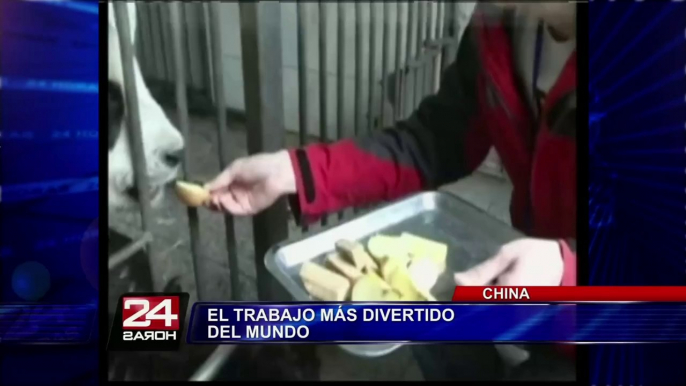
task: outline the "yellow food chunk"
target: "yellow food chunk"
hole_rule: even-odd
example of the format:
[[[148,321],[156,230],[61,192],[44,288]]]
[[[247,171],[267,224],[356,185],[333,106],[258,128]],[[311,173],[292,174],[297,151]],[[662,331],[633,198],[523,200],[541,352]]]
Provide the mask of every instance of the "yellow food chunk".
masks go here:
[[[370,254],[380,263],[384,261],[389,257],[393,255],[397,255],[403,251],[398,251],[398,247],[400,246],[400,238],[397,236],[390,236],[381,234],[377,234],[370,238],[367,243],[367,248]]]
[[[200,185],[181,181],[177,181],[175,188],[177,195],[182,202],[186,205],[192,207],[196,207],[204,205],[210,198],[210,192]]]
[[[401,295],[392,288],[377,275],[374,273],[370,273],[365,275],[357,281],[352,290],[352,300],[361,302],[380,301],[395,301],[400,300]]]
[[[387,279],[388,283],[392,288],[396,290],[404,297],[414,298],[418,298],[419,295],[410,277],[407,267],[400,265],[391,272],[389,278]]]
[[[386,259],[382,266],[381,270],[381,274],[384,279],[388,280],[394,271],[400,266],[406,266],[411,262],[408,256],[404,255],[401,257],[392,256]]]
[[[354,282],[363,276],[362,272],[353,265],[345,261],[339,254],[334,252],[327,255],[326,262],[337,272],[348,278],[350,280]]]
[[[421,257],[419,258],[413,259],[408,268],[409,274],[413,283],[418,290],[429,291],[434,287],[441,273],[434,261],[427,257]]]
[[[414,235],[407,232],[401,234],[402,242],[405,248],[412,258],[426,257],[432,260],[440,270],[441,272],[445,270],[448,251],[447,245],[438,242]]]
[[[311,262],[307,262],[302,265],[300,272],[300,276],[308,293],[313,297],[325,301],[342,301],[346,300],[351,286],[349,280],[343,276],[333,272],[317,264]]]
[[[336,244],[336,249],[352,263],[359,271],[377,271],[379,268],[377,264],[366,251],[363,245],[357,242],[353,242],[348,240],[339,240]]]

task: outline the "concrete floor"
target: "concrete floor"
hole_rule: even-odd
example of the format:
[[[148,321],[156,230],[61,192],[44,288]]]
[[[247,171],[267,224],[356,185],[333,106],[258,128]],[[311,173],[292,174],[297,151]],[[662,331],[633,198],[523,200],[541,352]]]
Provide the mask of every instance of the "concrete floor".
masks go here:
[[[186,209],[173,199],[167,199],[161,208],[155,209],[156,222],[154,226],[155,244],[160,252],[160,258],[153,270],[167,279],[179,275],[184,290],[190,292],[193,300],[197,296]],[[321,374],[322,380],[422,380],[422,375],[408,348],[402,348],[385,357],[374,359],[361,359],[346,353],[336,346],[322,346],[318,349],[323,363]],[[200,209],[200,254],[196,268],[200,291],[205,301],[217,301],[231,299],[225,232],[222,216]],[[443,188],[460,196],[505,222],[509,222],[508,206],[511,188],[508,182],[481,173],[477,173],[471,177]],[[191,133],[186,142],[194,156],[190,169],[191,179],[205,181],[215,176],[220,170],[218,159],[217,137],[214,119],[194,117],[191,121]],[[252,243],[252,226],[249,218],[235,218],[235,227],[240,275],[241,296],[243,300],[257,300],[255,283],[254,254]],[[139,213],[110,213],[110,225],[130,236],[135,237],[140,229]],[[240,124],[230,122],[231,153],[234,158],[246,155],[246,135]],[[296,235],[301,232],[291,221],[289,234]],[[289,145],[295,145],[295,136],[289,137]],[[208,351],[202,350],[197,355],[206,356]],[[170,112],[169,117],[174,121],[176,116]]]

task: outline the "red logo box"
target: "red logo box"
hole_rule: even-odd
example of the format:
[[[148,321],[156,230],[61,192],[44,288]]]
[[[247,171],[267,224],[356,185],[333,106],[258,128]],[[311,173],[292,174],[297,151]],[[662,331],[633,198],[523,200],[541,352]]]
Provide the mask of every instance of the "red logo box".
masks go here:
[[[179,330],[180,301],[178,296],[131,296],[122,298],[122,330]]]

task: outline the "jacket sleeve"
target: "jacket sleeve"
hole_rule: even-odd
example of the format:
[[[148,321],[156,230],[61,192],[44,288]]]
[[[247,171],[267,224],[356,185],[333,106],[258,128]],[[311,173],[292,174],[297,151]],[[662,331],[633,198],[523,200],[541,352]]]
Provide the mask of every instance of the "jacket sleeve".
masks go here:
[[[563,276],[561,286],[577,286],[577,270],[576,247],[576,241],[572,239],[568,240],[559,240],[563,261]]]
[[[329,144],[316,144],[289,151],[296,176],[297,194],[290,197],[291,209],[298,222],[309,222],[326,213],[333,212],[352,206],[361,206],[375,202],[391,200],[424,189],[432,189],[470,174],[484,159],[490,147],[490,141],[485,130],[479,130],[477,104],[477,87],[479,68],[477,48],[469,27],[464,35],[456,59],[444,72],[439,90],[436,94],[426,97],[409,119],[399,122],[393,127],[378,131],[368,136],[343,140]]]

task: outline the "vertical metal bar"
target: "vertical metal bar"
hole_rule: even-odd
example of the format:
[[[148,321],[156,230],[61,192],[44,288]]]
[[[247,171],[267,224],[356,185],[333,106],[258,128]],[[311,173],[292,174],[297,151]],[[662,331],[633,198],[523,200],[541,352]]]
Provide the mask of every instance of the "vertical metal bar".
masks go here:
[[[297,11],[297,39],[298,73],[299,117],[300,122],[299,133],[299,140],[301,147],[307,143],[307,124],[308,120],[307,97],[307,65],[306,60],[307,56],[306,27],[307,20],[306,5],[302,2],[296,3]]]
[[[345,92],[344,94],[345,78],[345,30],[346,14],[345,3],[339,2],[337,11],[338,15],[337,50],[338,48],[337,63],[337,139],[341,140],[344,136],[344,102]],[[343,219],[345,215],[344,211],[340,211],[338,214],[339,221]]]
[[[375,127],[374,112],[375,84],[376,62],[377,51],[376,42],[376,26],[377,16],[375,10],[375,3],[370,1],[369,5],[370,9],[369,42],[369,69],[368,67],[369,74],[368,83],[369,81],[368,104],[368,129],[371,134]]]
[[[308,125],[308,117],[307,79],[307,68],[306,57],[307,59],[306,32],[307,16],[306,3],[301,2],[297,2],[297,44],[298,66],[298,90],[299,112],[299,143],[301,147],[307,145]],[[307,232],[308,228],[305,224],[301,228],[302,232]]]
[[[415,58],[418,62],[415,72],[415,80],[413,109],[417,108],[422,98],[424,75],[424,65],[425,59],[424,46],[426,27],[426,3],[422,1],[423,2],[419,2],[419,8],[417,28],[416,39],[416,49]]]
[[[454,39],[454,31],[455,29],[453,16],[455,15],[454,9],[458,4],[452,3],[445,3],[444,9],[443,20],[442,37],[447,38]],[[452,59],[450,54],[451,52],[451,46],[446,45],[442,48],[441,53],[441,75],[448,66]]]
[[[444,1],[438,3],[436,19],[437,20],[435,33],[436,39],[443,41],[445,26],[445,17],[444,19],[446,4]],[[438,91],[442,74],[443,53],[444,53],[442,45],[438,50],[438,54],[434,68],[433,87],[434,93]]]
[[[240,2],[239,6],[240,12],[241,38],[245,101],[248,151],[251,154],[281,150],[285,145],[285,137],[283,108],[283,71],[281,37],[281,5],[277,2]],[[253,227],[258,296],[263,300],[278,298],[287,299],[286,290],[281,290],[264,266],[264,256],[270,247],[288,237],[288,213],[285,199],[280,199],[274,205],[253,217]]]
[[[211,46],[212,57],[213,79],[215,94],[215,100],[217,127],[219,142],[219,155],[221,167],[225,167],[230,164],[231,160],[229,149],[229,139],[226,125],[225,100],[225,89],[222,52],[221,29],[221,2],[211,2],[209,12],[210,18]],[[224,217],[227,255],[230,272],[230,280],[231,296],[232,300],[240,300],[241,296],[237,247],[234,222],[232,216],[226,215]],[[280,130],[284,126],[278,126]]]
[[[181,5],[183,26],[185,26],[184,43],[184,57],[188,64],[186,67],[187,82],[187,87],[191,88],[195,88],[195,75],[193,70],[197,63],[197,55],[192,54],[193,47],[192,40],[192,34],[195,35],[197,28],[197,24],[194,23],[190,15],[195,13],[196,4],[190,3],[182,3]]]
[[[362,65],[364,53],[363,51],[362,16],[364,9],[362,8],[363,2],[357,2],[355,5],[355,91],[354,102],[355,136],[362,135],[362,122],[364,121],[362,111],[364,107],[364,102],[362,98],[362,89],[364,86],[364,80],[362,72]],[[370,41],[369,62],[369,81],[368,98],[369,106],[367,110],[367,133],[371,132],[374,126],[374,116],[372,107],[374,91],[374,16],[374,3],[369,3],[369,8],[371,23],[369,30]],[[353,208],[353,213],[359,213],[362,208]]]
[[[425,97],[433,92],[433,82],[434,66],[437,56],[436,54],[437,50],[432,45],[431,49],[425,49],[427,59],[425,67],[425,71],[423,95]],[[432,1],[427,3],[428,10],[427,15],[428,19],[426,36],[426,40],[424,46],[427,47],[427,43],[435,40],[435,32],[437,23],[436,20],[436,3]]]
[[[137,27],[136,36],[133,37],[135,42],[134,47],[139,63],[139,66],[143,74],[150,72],[149,65],[149,51],[148,46],[149,42],[144,38],[144,31],[141,27]],[[141,26],[144,22],[143,7],[141,7],[142,4],[136,4],[136,8],[137,26]]]
[[[190,138],[189,131],[189,124],[188,107],[186,91],[186,75],[185,56],[183,51],[184,41],[184,25],[182,24],[181,3],[175,1],[169,3],[170,18],[172,33],[173,51],[175,68],[176,88],[176,105],[180,130],[184,138]],[[199,225],[198,213],[196,208],[188,207],[187,211],[189,224],[190,238],[190,242],[197,295],[199,301],[208,299],[203,292],[201,284],[202,283],[199,264],[199,260],[201,257]],[[186,180],[190,180],[189,171],[189,166],[191,162],[190,146],[185,146],[184,153],[183,174]]]
[[[387,79],[389,72],[389,68],[388,51],[390,35],[390,4],[387,2],[383,2],[383,19],[382,24],[383,24],[382,47],[381,53],[382,57],[381,93],[380,104],[380,117],[379,115],[380,128],[383,128],[388,123],[384,121],[385,115],[385,103],[387,96]]]
[[[461,27],[460,18],[462,11],[460,7],[464,3],[452,3],[452,9],[450,13],[450,22],[449,29],[452,39],[459,40]],[[457,47],[453,45],[448,46],[445,52],[446,60],[444,61],[446,68],[450,63],[450,62],[455,60],[457,53]]]
[[[136,184],[139,190],[143,233],[148,232],[151,228],[153,219],[150,202],[150,186],[147,173],[147,167],[144,154],[138,98],[136,87],[134,61],[134,52],[128,14],[127,3],[123,2],[113,2],[120,47],[125,97],[127,111],[128,135],[131,147],[132,162],[134,166]],[[148,255],[151,272],[161,272],[157,268],[157,252],[152,242],[148,250]],[[161,281],[161,275],[152,275],[152,280],[154,291],[161,291],[164,285]]]
[[[163,80],[165,75],[165,67],[164,56],[162,51],[163,45],[162,38],[160,35],[160,29],[158,28],[160,23],[159,13],[157,11],[157,4],[151,3],[146,4],[148,11],[148,17],[149,25],[142,25],[143,28],[148,28],[151,38],[151,45],[153,49],[152,55],[154,60],[154,66],[156,69],[156,79]]]
[[[158,28],[160,32],[161,43],[162,59],[163,64],[165,70],[163,79],[166,81],[169,81],[173,73],[172,69],[170,69],[170,63],[171,61],[168,54],[167,49],[171,44],[169,43],[168,34],[165,32],[168,30],[167,19],[168,16],[165,11],[167,10],[166,4],[161,4],[157,3],[156,5],[159,18],[159,23]]]
[[[363,61],[363,34],[362,27],[363,3],[358,1],[355,5],[355,82],[354,105],[354,120],[355,134],[356,136],[360,135],[362,131],[360,127],[361,123],[363,104],[362,98],[363,80],[363,69],[362,65]]]
[[[403,83],[404,84],[403,91],[403,98],[402,115],[403,117],[407,116],[408,110],[414,108],[411,105],[413,101],[412,97],[409,92],[410,91],[412,70],[410,64],[412,60],[412,35],[414,18],[417,4],[416,2],[408,3],[408,10],[405,37],[406,35],[405,66],[405,75]]]
[[[395,84],[394,119],[397,120],[401,119],[401,109],[404,78],[404,73],[402,63],[402,33],[403,29],[402,22],[402,2],[396,2],[396,29],[395,46]]]
[[[320,125],[320,139],[325,142],[329,141],[327,126],[328,118],[328,89],[327,85],[328,67],[326,43],[327,43],[327,34],[326,30],[328,25],[328,21],[326,3],[320,1],[318,5],[319,9],[319,81],[320,91],[319,95]],[[328,220],[328,216],[324,215],[321,220],[321,225],[326,227]]]
[[[203,55],[203,59],[206,64],[204,74],[204,85],[208,92],[210,99],[216,104],[215,96],[216,94],[216,86],[213,80],[212,74],[214,73],[212,51],[213,53],[212,45],[211,20],[210,11],[211,5],[206,2],[201,2],[203,23],[206,27],[205,29],[204,27],[205,35],[200,45]]]

